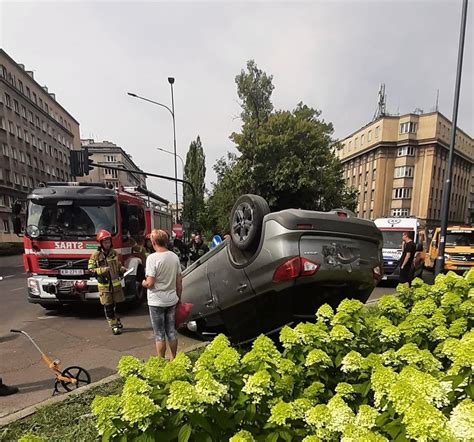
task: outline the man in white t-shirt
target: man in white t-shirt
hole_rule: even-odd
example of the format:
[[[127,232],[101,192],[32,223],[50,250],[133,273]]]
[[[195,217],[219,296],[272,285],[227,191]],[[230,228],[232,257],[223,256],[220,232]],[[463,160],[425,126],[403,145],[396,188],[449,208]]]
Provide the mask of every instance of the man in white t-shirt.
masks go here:
[[[181,268],[178,256],[167,248],[169,240],[168,234],[162,230],[153,230],[151,234],[151,240],[155,253],[150,254],[147,258],[146,263],[146,278],[142,283],[144,287],[148,289],[148,302],[151,321],[155,336],[156,348],[158,356],[165,358],[166,348],[166,338],[168,341],[171,353],[170,361],[175,358],[177,350],[177,333],[175,325],[175,319],[176,305],[181,298],[182,288],[182,283]]]

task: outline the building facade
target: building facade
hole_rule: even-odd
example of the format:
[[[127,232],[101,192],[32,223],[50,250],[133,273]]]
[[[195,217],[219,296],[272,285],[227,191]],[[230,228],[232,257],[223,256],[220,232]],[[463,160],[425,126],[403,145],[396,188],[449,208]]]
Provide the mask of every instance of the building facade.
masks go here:
[[[115,144],[108,141],[96,142],[92,139],[82,139],[81,142],[82,147],[87,146],[89,154],[92,154],[91,159],[97,164],[105,166],[121,167],[140,172],[142,171],[133,161],[131,156],[125,152],[123,148]],[[102,182],[117,189],[119,186],[130,187],[141,187],[146,188],[146,176],[139,174],[135,174],[132,172],[119,171],[111,169],[95,167],[87,176],[77,178],[78,181],[85,182]]]
[[[439,112],[422,114],[409,114],[401,116],[384,116],[370,123],[341,141],[341,146],[336,152],[343,166],[344,176],[348,185],[359,191],[357,212],[360,217],[371,219],[383,217],[404,217],[413,216],[419,218],[421,223],[430,226],[435,226],[440,224],[443,186],[447,171],[451,122]],[[461,130],[457,128],[449,214],[449,222],[462,224],[470,222],[470,207],[474,206],[473,196],[474,146],[474,139]]]
[[[20,240],[12,233],[11,206],[14,200],[25,198],[29,191],[43,182],[54,181],[70,181],[69,150],[80,147],[79,124],[72,115],[59,104],[54,93],[49,92],[47,86],[41,86],[34,78],[34,72],[25,70],[25,65],[16,63],[6,52],[0,49],[0,242]]]

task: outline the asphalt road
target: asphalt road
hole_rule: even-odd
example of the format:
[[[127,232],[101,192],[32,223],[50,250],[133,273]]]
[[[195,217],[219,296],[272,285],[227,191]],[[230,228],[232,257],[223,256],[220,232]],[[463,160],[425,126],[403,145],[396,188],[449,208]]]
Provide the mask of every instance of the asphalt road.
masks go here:
[[[22,329],[29,333],[49,357],[62,360],[62,368],[76,365],[84,367],[89,371],[93,382],[114,373],[119,359],[123,354],[131,354],[143,360],[154,354],[154,342],[146,304],[123,314],[124,332],[121,336],[113,336],[104,318],[101,308],[92,306],[69,308],[56,311],[48,311],[37,305],[28,303],[26,297],[26,278],[20,256],[13,257],[0,257],[0,275],[3,279],[0,283],[0,375],[6,384],[19,386],[20,391],[17,395],[0,398],[0,417],[40,402],[51,396],[54,383],[52,374],[42,361],[40,355],[31,343],[22,335],[9,333],[11,328]],[[369,301],[373,301],[384,294],[393,292],[393,286],[385,286],[376,288]],[[198,342],[188,336],[179,335],[179,349],[182,350]]]

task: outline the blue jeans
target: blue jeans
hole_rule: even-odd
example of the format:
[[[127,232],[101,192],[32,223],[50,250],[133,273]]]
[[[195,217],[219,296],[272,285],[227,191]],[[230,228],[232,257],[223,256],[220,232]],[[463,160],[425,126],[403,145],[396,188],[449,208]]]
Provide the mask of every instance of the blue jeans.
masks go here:
[[[165,341],[167,337],[168,341],[177,340],[177,332],[175,326],[175,319],[176,305],[169,307],[165,307],[149,306],[150,317],[155,337],[155,341]]]

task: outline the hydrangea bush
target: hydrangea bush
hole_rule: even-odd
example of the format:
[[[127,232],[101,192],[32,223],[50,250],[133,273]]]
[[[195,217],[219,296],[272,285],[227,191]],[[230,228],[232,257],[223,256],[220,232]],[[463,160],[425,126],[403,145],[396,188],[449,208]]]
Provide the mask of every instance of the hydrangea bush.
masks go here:
[[[474,361],[474,269],[464,277],[451,273],[439,276],[431,287],[418,278],[414,280],[411,289],[399,284],[396,296],[382,296],[376,307],[368,308],[356,300],[344,300],[335,311],[327,304],[318,309],[315,323],[300,323],[293,328],[285,327],[280,332],[281,351],[264,335],[256,339],[250,351],[241,356],[223,335],[216,337],[194,363],[183,353],[170,363],[152,356],[145,364],[129,355],[121,359],[117,370],[125,379],[122,395],[95,398],[91,408],[104,441],[140,440],[217,441],[247,442],[254,441],[357,441],[416,440],[465,441],[474,439],[474,388],[472,380]]]

